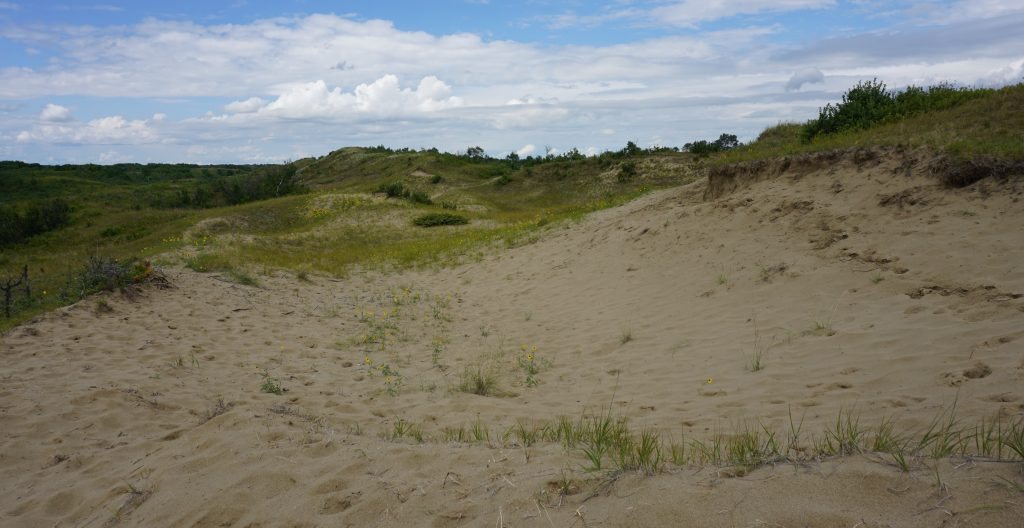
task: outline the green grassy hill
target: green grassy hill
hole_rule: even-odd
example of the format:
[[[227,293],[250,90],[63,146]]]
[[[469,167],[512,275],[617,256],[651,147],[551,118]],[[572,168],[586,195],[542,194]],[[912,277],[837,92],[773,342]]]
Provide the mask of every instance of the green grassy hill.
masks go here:
[[[246,284],[257,284],[259,275],[281,269],[342,275],[354,265],[379,268],[434,263],[480,251],[493,244],[514,244],[554,221],[623,202],[649,189],[682,183],[693,178],[688,155],[670,152],[610,153],[597,159],[571,155],[549,159],[505,160],[425,151],[420,152],[348,147],[318,159],[304,159],[285,166],[204,166],[182,165],[45,166],[15,162],[0,162],[0,208],[11,214],[25,216],[29,210],[59,198],[71,207],[67,226],[3,245],[0,255],[0,283],[29,266],[33,298],[15,297],[15,317],[4,320],[0,310],[0,328],[6,328],[39,313],[79,298],[72,286],[91,257],[100,256],[123,261],[157,258],[157,264],[183,263],[199,271],[220,271]],[[469,220],[465,225],[426,228],[413,225],[415,217],[442,211]],[[428,198],[419,202],[378,193],[382,185],[397,183]],[[295,184],[284,193],[275,193],[280,173],[287,173]]]
[[[447,263],[480,255],[490,247],[528,242],[549,225],[628,200],[648,190],[687,183],[704,173],[704,167],[842,148],[879,146],[926,147],[962,158],[1024,159],[1024,84],[996,90],[967,90],[941,86],[908,94],[876,90],[867,94],[891,103],[886,111],[855,122],[857,127],[808,136],[807,129],[823,130],[822,119],[835,116],[836,105],[808,124],[782,124],[765,130],[755,142],[717,152],[694,154],[667,149],[641,150],[631,143],[623,150],[586,158],[575,151],[557,156],[501,159],[439,152],[346,147],[319,158],[309,158],[278,166],[113,165],[51,166],[0,161],[0,285],[28,265],[33,286],[31,299],[15,295],[15,317],[0,320],[0,330],[82,296],[69,286],[93,256],[129,261],[156,258],[158,264],[182,263],[198,271],[219,271],[245,284],[258,284],[259,275],[285,269],[300,273],[346,274],[354,266],[377,269]],[[25,219],[68,206],[68,216],[49,223],[42,234],[24,228]]]

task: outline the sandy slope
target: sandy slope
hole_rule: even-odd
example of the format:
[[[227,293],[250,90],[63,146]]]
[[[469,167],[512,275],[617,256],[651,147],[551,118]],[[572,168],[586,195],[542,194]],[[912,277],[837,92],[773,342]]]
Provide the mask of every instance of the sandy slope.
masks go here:
[[[803,419],[808,445],[843,409],[854,410],[868,426],[892,416],[907,431],[919,429],[954,402],[965,424],[998,414],[1012,419],[1024,412],[1024,222],[1020,181],[983,181],[963,190],[944,190],[924,170],[893,155],[872,161],[847,159],[815,170],[793,170],[705,202],[706,181],[652,194],[574,225],[555,226],[538,241],[459,268],[385,276],[360,275],[346,280],[265,278],[258,289],[179,269],[167,272],[175,290],[147,292],[135,301],[108,296],[109,312],[90,299],[9,332],[0,344],[0,524],[7,526],[811,526],[1024,526],[1024,496],[1000,479],[1024,484],[1020,464],[954,460],[923,464],[907,476],[874,454],[763,469],[738,478],[719,468],[674,468],[654,478],[628,474],[611,481],[581,470],[582,458],[555,445],[520,446],[498,438],[505,427],[610,408],[638,428],[656,427],[666,436],[704,438],[757,422],[782,431],[791,416]],[[493,446],[383,439],[402,418],[438,439],[444,427],[490,426]],[[450,391],[465,367],[479,365],[496,371],[504,397],[485,397]],[[537,386],[530,386],[517,363],[536,346]],[[565,472],[579,480],[577,493],[560,498],[551,485]],[[281,396],[259,392],[265,372],[288,390]],[[753,373],[748,367],[752,351],[762,349],[764,369]],[[389,379],[366,362],[399,372]],[[935,487],[936,469],[946,488]]]

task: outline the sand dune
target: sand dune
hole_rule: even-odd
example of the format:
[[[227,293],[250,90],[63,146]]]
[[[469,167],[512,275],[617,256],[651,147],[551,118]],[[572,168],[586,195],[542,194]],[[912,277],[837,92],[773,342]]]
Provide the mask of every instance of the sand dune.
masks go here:
[[[147,291],[135,301],[116,295],[86,300],[3,335],[0,395],[0,525],[25,526],[1024,526],[1024,495],[1007,483],[1022,485],[1021,464],[955,458],[923,462],[906,474],[880,455],[861,454],[737,473],[722,467],[672,467],[655,477],[626,473],[611,479],[584,470],[581,455],[544,442],[528,448],[498,436],[509,426],[610,411],[668,437],[707,438],[752,424],[783,431],[795,416],[809,435],[819,435],[843,412],[855,413],[868,426],[890,418],[907,431],[919,430],[952,405],[965,424],[998,415],[1010,421],[1024,414],[1024,216],[1021,180],[986,180],[962,189],[947,189],[930,174],[924,155],[884,152],[865,157],[846,155],[814,167],[792,167],[775,174],[744,174],[709,193],[708,180],[654,193],[575,223],[553,226],[534,242],[450,269],[301,280],[283,272],[253,288],[181,269],[166,270],[174,290]],[[479,367],[497,376],[499,396],[480,396],[451,390],[466,368]],[[475,422],[491,429],[492,446],[442,441],[444,429],[471,428]],[[390,438],[399,420],[414,424],[428,439]],[[577,479],[568,496],[553,491],[565,474]],[[281,396],[259,391],[269,377],[286,389]],[[529,379],[520,364],[529,353],[539,368]],[[753,354],[761,354],[762,370],[750,369]]]

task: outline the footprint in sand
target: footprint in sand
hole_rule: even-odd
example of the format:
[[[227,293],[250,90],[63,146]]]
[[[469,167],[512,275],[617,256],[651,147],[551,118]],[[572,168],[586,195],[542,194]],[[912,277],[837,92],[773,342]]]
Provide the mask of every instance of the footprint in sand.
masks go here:
[[[982,362],[977,362],[972,366],[961,371],[948,372],[943,375],[946,383],[950,386],[959,386],[970,380],[984,378],[992,374],[992,368]]]

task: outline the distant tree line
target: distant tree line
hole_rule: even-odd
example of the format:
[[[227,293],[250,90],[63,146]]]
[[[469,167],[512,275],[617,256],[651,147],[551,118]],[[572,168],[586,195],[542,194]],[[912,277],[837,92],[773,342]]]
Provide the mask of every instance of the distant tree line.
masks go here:
[[[595,156],[587,156],[575,148],[559,153],[551,147],[544,147],[544,155],[520,156],[516,151],[499,158],[488,155],[481,146],[471,146],[461,153],[442,152],[435,148],[426,148],[418,150],[407,148],[394,149],[381,145],[362,148],[368,152],[394,154],[405,154],[416,153],[437,155],[443,161],[461,161],[467,163],[500,164],[512,169],[525,168],[546,163],[584,160],[590,158],[601,160],[614,160],[647,154],[689,152],[697,154],[704,154],[731,149],[740,145],[736,135],[730,134],[722,134],[719,139],[710,141],[702,140],[686,144],[682,147],[653,146],[649,148],[641,148],[633,141],[628,141],[623,149],[605,151]]]
[[[257,171],[240,175],[220,178],[200,182],[190,188],[179,189],[170,197],[155,205],[165,207],[204,208],[234,205],[283,196],[300,192],[302,188],[296,177],[296,167],[292,164],[266,166]]]
[[[684,144],[683,150],[699,156],[706,156],[713,153],[721,152],[733,149],[741,145],[736,135],[732,134],[722,133],[718,139],[712,141],[704,140],[700,140]]]

